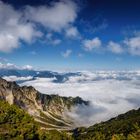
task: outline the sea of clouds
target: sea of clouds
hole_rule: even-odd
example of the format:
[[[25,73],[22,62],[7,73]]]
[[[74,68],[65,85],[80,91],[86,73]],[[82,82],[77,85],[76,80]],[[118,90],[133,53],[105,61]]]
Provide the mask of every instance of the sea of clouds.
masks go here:
[[[54,78],[41,78],[37,77],[33,79],[30,78],[32,77],[21,77],[21,80],[25,80],[20,84],[21,86],[25,85],[30,86],[30,85],[34,87],[41,92],[47,94],[57,94],[63,96],[70,96],[74,97],[78,96],[86,100],[90,101],[90,105],[89,106],[85,106],[83,105],[77,106],[72,109],[72,112],[68,112],[78,125],[81,126],[81,125],[88,126],[95,123],[107,120],[120,114],[132,109],[136,109],[140,107],[140,71],[123,71],[119,72],[111,71],[105,71],[91,72],[85,71],[78,74],[80,75],[75,76],[71,76],[64,82],[60,83],[52,82],[56,79]],[[14,80],[18,80],[19,82],[20,78],[18,77],[3,77],[6,79],[13,81]]]

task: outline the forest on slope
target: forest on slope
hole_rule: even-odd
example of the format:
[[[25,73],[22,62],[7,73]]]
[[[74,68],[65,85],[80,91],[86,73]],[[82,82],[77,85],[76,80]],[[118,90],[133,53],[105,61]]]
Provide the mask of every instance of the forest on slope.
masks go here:
[[[140,109],[136,110],[132,110],[124,114],[120,115],[105,122],[102,122],[89,127],[89,128],[82,127],[69,131],[63,131],[51,130],[49,131],[41,128],[37,122],[35,121],[33,117],[32,117],[23,110],[19,108],[19,107],[15,105],[11,105],[8,103],[4,101],[0,100],[0,140],[139,140],[140,138]]]

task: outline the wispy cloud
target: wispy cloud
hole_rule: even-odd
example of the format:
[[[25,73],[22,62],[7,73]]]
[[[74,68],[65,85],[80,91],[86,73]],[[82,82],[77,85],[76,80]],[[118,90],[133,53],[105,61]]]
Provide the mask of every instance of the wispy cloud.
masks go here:
[[[19,67],[14,64],[10,63],[0,63],[0,69],[18,69]]]
[[[53,34],[54,33],[48,33],[46,36],[46,42],[47,44],[55,46],[56,45],[58,45],[63,41],[59,39],[54,37]]]
[[[61,53],[61,55],[65,58],[69,57],[71,55],[72,51],[73,50],[66,50],[66,51]]]
[[[93,17],[88,20],[81,19],[80,22],[81,25],[84,26],[83,31],[90,34],[94,34],[101,31],[106,29],[108,26],[107,18],[106,20],[103,16],[102,18],[102,15],[95,15],[94,19]]]
[[[24,70],[22,69],[27,70],[32,70],[33,68],[34,67],[30,65],[18,66],[12,63],[1,63],[0,61],[0,69],[8,69],[6,70],[11,69],[16,69],[14,70],[18,69],[22,70],[20,69]]]

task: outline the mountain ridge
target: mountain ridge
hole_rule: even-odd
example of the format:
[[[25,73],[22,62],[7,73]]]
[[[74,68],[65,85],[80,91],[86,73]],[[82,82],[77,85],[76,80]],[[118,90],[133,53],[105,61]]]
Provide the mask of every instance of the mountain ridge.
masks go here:
[[[82,100],[80,97],[74,97],[76,98],[70,97],[64,97],[56,95],[51,95],[43,94],[37,91],[34,87],[30,86],[23,86],[21,87],[14,82],[8,82],[5,80],[1,78],[0,79],[0,98],[4,100],[9,102],[11,104],[15,104],[21,108],[27,111],[30,115],[34,116],[35,120],[42,125],[43,128],[54,129],[52,128],[63,129],[71,129],[71,128],[76,126],[76,124],[71,120],[73,119],[64,112],[71,111],[71,108],[75,107],[77,105],[81,105],[83,104],[87,106],[88,104],[89,106],[89,102],[87,101]]]

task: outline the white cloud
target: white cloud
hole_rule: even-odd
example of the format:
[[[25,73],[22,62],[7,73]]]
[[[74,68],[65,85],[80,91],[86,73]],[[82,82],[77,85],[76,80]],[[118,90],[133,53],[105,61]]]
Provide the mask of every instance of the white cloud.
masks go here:
[[[73,50],[66,50],[66,52],[61,53],[63,57],[67,58],[68,57],[71,55],[72,51]]]
[[[5,63],[0,63],[0,69],[18,69],[19,67],[14,64],[10,63],[7,63],[3,64]]]
[[[18,48],[20,43],[20,40],[22,40],[26,42],[31,43],[33,38],[41,35],[40,32],[36,31],[34,27],[31,23],[26,22],[23,18],[23,16],[22,12],[14,9],[11,5],[5,4],[4,3],[0,1],[0,51],[5,52],[9,52],[16,48]]]
[[[22,69],[27,70],[32,70],[33,68],[33,66],[29,65],[22,66],[18,66],[14,64],[10,63],[1,63],[0,61],[0,69],[15,69],[24,70]]]
[[[75,20],[77,16],[78,9],[76,5],[73,1],[69,1],[65,0],[64,1],[56,2],[51,3],[51,6],[44,6],[34,7],[28,6],[26,9],[26,16],[31,20],[34,22],[40,23],[42,25],[47,28],[57,32],[61,31],[61,30],[69,27]]]
[[[83,46],[86,51],[92,51],[93,49],[97,49],[101,46],[102,42],[101,41],[98,37],[96,37],[90,40],[84,40],[83,42]]]
[[[19,48],[21,41],[23,41],[27,43],[32,43],[32,41],[34,41],[36,37],[42,37],[43,35],[42,31],[39,31],[39,29],[36,25],[36,23],[38,23],[43,26],[49,31],[59,32],[63,31],[65,33],[66,30],[73,29],[76,31],[76,27],[73,27],[73,23],[75,22],[77,16],[78,8],[75,2],[71,1],[64,0],[62,1],[56,2],[52,2],[50,6],[45,5],[36,7],[30,6],[25,6],[23,9],[19,10],[15,9],[12,5],[0,1],[0,51],[5,52],[10,52],[14,49],[15,49]],[[50,41],[52,45],[57,45],[61,43],[61,39],[54,39]],[[74,35],[72,32],[68,34]]]
[[[128,52],[133,55],[140,55],[140,36],[136,36],[125,40],[124,42],[127,46],[128,48]]]
[[[30,76],[24,77],[10,76],[3,76],[2,78],[8,81],[23,81],[30,80],[34,77]]]
[[[78,38],[79,37],[79,33],[76,27],[71,27],[70,29],[69,27],[66,31],[66,36],[69,37],[74,37]]]
[[[31,70],[34,68],[30,65],[26,65],[22,67],[22,69]]]
[[[108,47],[109,51],[110,51],[114,53],[119,54],[123,53],[124,51],[120,44],[118,43],[116,43],[112,41],[111,40],[108,44]]]

